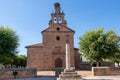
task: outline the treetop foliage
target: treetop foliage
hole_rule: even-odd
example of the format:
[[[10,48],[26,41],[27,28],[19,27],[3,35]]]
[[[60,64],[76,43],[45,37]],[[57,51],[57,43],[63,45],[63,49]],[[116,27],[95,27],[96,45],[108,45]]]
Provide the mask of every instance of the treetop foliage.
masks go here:
[[[9,27],[0,26],[0,55],[7,54],[16,54],[16,50],[19,44],[19,42],[18,44],[19,38],[15,31]]]
[[[86,32],[80,39],[80,43],[79,41],[80,46],[80,48],[79,46],[81,52],[82,52],[84,57],[86,57],[89,61],[94,62],[100,62],[108,58],[109,58],[119,51],[118,49],[119,45],[118,44],[120,41],[120,37],[118,37],[114,31],[115,30],[110,30],[106,32],[105,33],[103,28],[100,28]]]
[[[16,56],[17,52],[17,48],[19,44],[18,41],[19,43],[19,37],[13,29],[9,27],[0,26],[0,64],[9,64],[13,62],[13,58]]]

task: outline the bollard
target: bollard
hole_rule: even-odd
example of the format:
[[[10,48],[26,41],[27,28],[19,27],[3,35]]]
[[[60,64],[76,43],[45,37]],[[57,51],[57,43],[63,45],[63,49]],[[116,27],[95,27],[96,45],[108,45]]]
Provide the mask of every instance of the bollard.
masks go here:
[[[18,73],[17,71],[13,71],[14,80],[15,78],[16,80],[16,77]]]

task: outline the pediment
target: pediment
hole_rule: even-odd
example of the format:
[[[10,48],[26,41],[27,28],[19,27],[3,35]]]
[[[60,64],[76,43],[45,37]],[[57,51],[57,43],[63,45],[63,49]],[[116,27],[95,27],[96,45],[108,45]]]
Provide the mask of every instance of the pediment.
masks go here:
[[[52,31],[69,31],[74,33],[74,30],[71,29],[67,27],[60,24],[55,24],[57,25],[52,25],[54,26],[49,27],[46,29],[41,32]]]

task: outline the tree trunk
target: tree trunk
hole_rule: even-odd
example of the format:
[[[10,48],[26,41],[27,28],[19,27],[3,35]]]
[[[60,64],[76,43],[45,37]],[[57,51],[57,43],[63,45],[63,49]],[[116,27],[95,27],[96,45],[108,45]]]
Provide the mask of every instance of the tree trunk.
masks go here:
[[[118,67],[120,67],[119,62],[117,63],[118,65]]]
[[[95,63],[97,64],[96,67],[99,67],[99,62]]]

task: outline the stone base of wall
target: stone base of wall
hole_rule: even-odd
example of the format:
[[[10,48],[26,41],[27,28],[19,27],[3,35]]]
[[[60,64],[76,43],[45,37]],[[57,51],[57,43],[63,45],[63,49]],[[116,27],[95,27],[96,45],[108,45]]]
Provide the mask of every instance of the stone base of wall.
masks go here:
[[[90,62],[80,62],[80,66],[79,69],[82,70],[91,70],[91,66],[92,67]]]
[[[107,76],[116,75],[120,75],[120,67],[92,67],[92,72],[93,76]]]
[[[21,78],[33,78],[37,76],[37,72],[35,68],[15,68],[13,69],[0,69],[0,80],[8,79]],[[17,72],[17,75],[15,76],[14,77],[13,72]]]
[[[93,68],[91,67],[95,65],[93,65],[89,62],[80,62],[79,69],[82,70],[91,70]],[[114,66],[114,63],[110,62],[103,61],[105,62],[101,62],[100,66],[103,67],[110,66],[108,67],[113,66]]]

